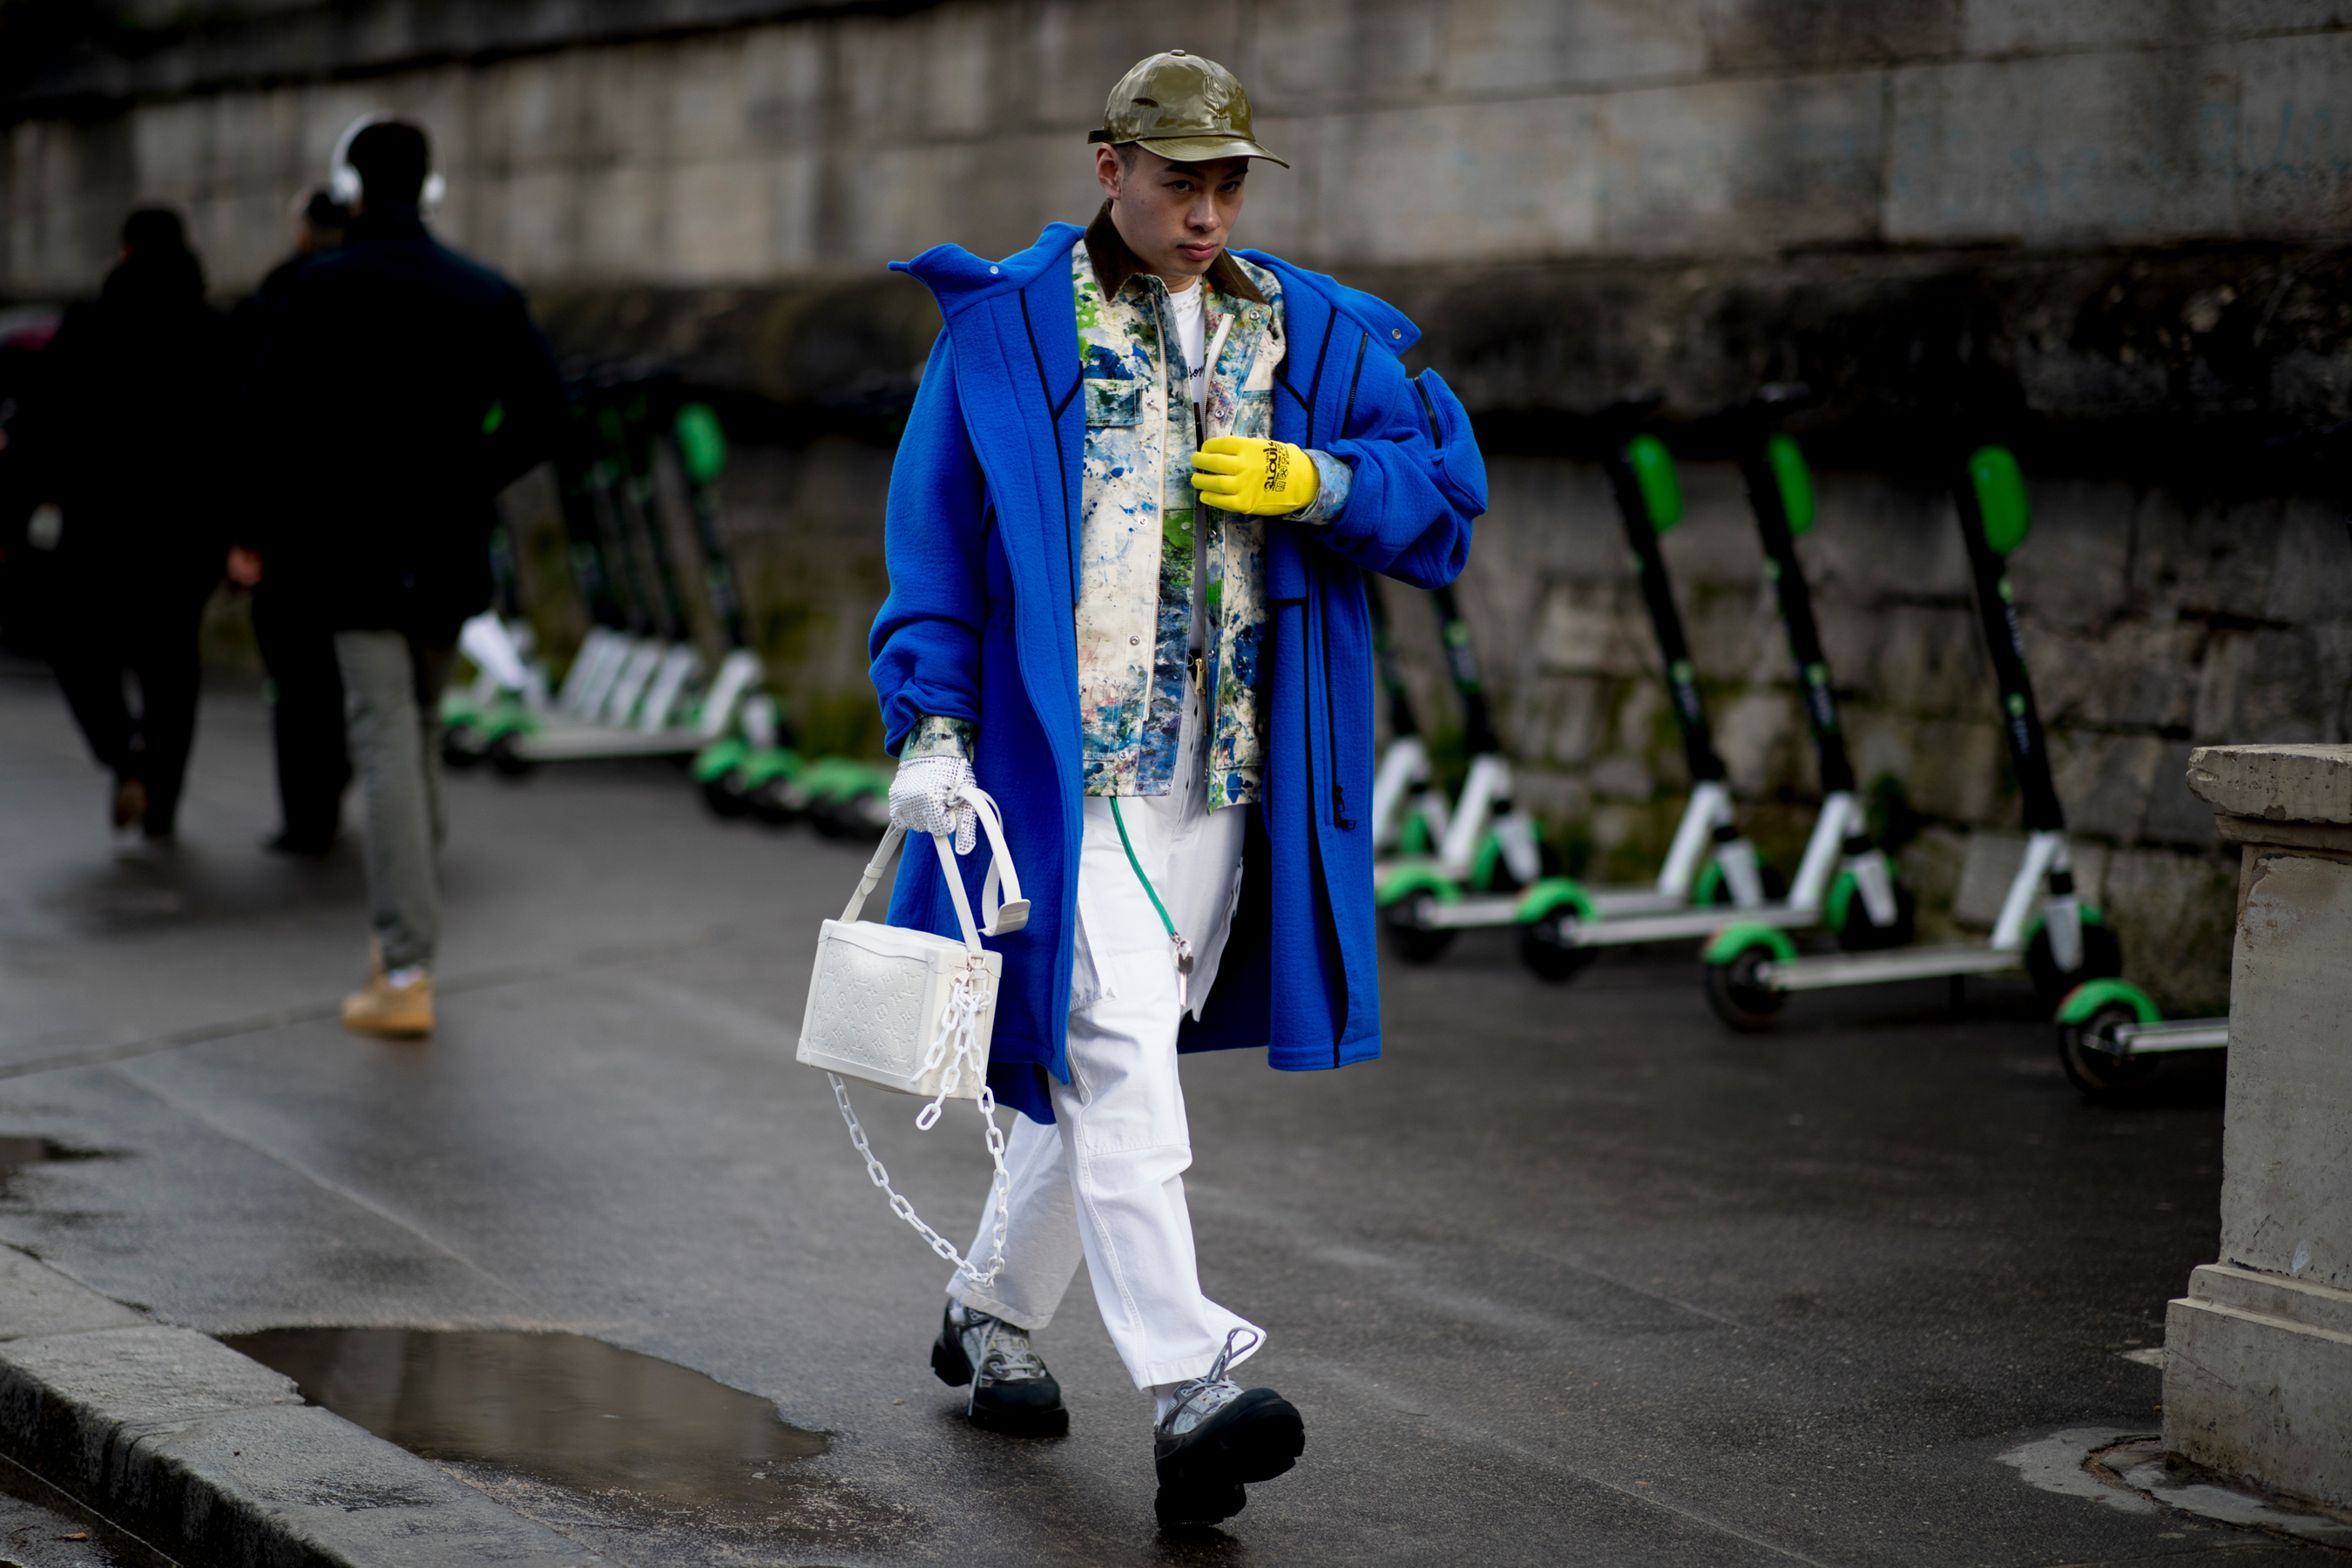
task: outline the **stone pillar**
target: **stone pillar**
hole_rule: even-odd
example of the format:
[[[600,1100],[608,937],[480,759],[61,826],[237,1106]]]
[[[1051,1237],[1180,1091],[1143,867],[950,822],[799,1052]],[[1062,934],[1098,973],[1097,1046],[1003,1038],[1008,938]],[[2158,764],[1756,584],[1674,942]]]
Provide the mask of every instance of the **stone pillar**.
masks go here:
[[[2231,988],[2220,1261],[2193,1271],[2188,1297],[2170,1302],[2167,1323],[2163,1436],[2168,1452],[2279,1491],[2340,1507],[2352,1505],[2352,744],[2200,747],[2190,757],[2189,788],[2214,809],[2222,838],[2243,846]]]

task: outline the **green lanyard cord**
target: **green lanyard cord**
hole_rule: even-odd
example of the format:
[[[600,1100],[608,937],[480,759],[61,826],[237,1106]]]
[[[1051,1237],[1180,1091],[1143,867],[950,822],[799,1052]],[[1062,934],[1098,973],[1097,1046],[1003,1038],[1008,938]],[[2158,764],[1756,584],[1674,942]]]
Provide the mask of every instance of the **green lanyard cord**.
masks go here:
[[[1131,867],[1155,909],[1168,935],[1172,939],[1181,939],[1163,904],[1139,863],[1120,815],[1118,796],[1109,796],[1110,807],[1122,844]]]
[[[1118,796],[1109,796],[1110,809],[1130,866],[1154,908],[1173,947],[1173,957],[1178,974],[1180,1013],[1189,1005],[1189,978],[1194,967],[1194,954],[1187,939],[1177,931],[1165,907],[1135,853],[1118,805]]]

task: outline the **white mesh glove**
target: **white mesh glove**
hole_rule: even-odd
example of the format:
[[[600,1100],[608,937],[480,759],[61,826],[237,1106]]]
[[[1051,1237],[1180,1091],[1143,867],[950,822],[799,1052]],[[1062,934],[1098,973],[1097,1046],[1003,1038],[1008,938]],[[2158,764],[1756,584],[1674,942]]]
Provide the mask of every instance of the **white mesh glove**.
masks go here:
[[[956,798],[959,790],[976,782],[973,769],[968,758],[948,754],[929,754],[899,763],[889,794],[891,825],[919,834],[952,833],[958,854],[969,854],[976,842],[976,816],[971,805]]]

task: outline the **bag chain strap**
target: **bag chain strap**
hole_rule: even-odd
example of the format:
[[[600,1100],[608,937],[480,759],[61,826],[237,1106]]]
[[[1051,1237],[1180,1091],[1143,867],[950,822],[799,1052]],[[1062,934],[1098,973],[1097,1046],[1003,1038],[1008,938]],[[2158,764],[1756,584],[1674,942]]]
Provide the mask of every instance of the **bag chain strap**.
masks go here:
[[[930,1131],[969,1069],[979,1085],[977,1109],[982,1117],[992,1169],[990,1202],[994,1212],[990,1265],[983,1272],[917,1214],[910,1201],[893,1187],[887,1171],[874,1152],[852,1105],[844,1079],[828,1071],[837,1107],[874,1184],[887,1195],[891,1210],[913,1228],[940,1258],[954,1265],[982,1289],[992,1284],[1004,1266],[1009,1221],[1010,1181],[1005,1161],[1006,1137],[993,1118],[997,1103],[986,1079],[987,1064],[978,1036],[978,1021],[986,1005],[984,973],[974,961],[956,975],[949,1001],[918,1074],[919,1079],[944,1063],[940,1090],[917,1117],[918,1130]],[[994,802],[974,787],[966,797],[980,813],[996,854],[992,858],[986,894],[995,894],[1000,861],[1017,905],[1020,896],[994,816]],[[980,951],[975,930],[954,865],[948,835],[933,836],[969,947],[975,955]],[[844,918],[853,921],[904,833],[894,827],[873,857]]]

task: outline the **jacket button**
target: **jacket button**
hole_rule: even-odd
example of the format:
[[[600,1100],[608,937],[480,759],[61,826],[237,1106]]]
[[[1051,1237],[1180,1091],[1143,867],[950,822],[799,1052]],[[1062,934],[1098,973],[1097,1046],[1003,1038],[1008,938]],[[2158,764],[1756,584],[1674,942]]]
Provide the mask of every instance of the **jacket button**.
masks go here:
[[[1402,333],[1401,329],[1392,329],[1391,333],[1392,339],[1401,339]],[[995,269],[992,268],[992,272]]]
[[[998,275],[1000,272],[1000,267],[992,264],[989,268],[990,275]]]
[[[1139,637],[1131,636],[1129,641],[1131,646],[1139,646]]]

